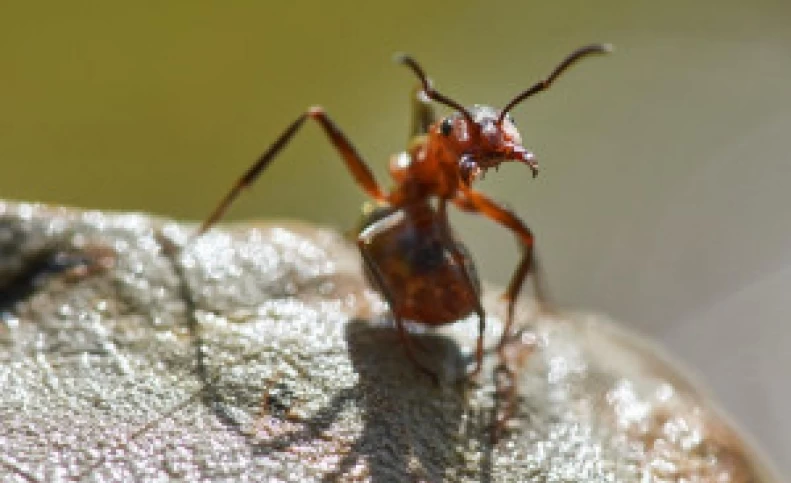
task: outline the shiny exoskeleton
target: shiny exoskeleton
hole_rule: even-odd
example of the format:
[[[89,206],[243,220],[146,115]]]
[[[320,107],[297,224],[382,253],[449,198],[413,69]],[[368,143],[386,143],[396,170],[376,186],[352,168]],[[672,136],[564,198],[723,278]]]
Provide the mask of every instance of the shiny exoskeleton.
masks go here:
[[[443,230],[436,210],[428,203],[416,203],[402,207],[382,206],[364,214],[358,235],[365,263],[365,274],[369,282],[387,298],[390,305],[397,308],[398,317],[431,325],[438,325],[461,320],[476,310],[480,293],[480,283],[473,263],[464,245]],[[454,262],[454,250],[461,254],[462,265]],[[474,290],[469,289],[469,282]]]
[[[318,122],[340,154],[354,179],[376,203],[376,207],[367,214],[359,231],[357,243],[364,261],[367,277],[388,303],[409,358],[422,370],[435,378],[435,374],[416,358],[404,325],[405,320],[431,325],[451,323],[474,313],[479,320],[479,335],[476,347],[476,364],[470,375],[478,374],[482,366],[485,316],[480,300],[479,282],[473,264],[464,247],[453,235],[448,222],[447,208],[449,203],[464,211],[483,215],[512,231],[523,246],[523,256],[516,268],[505,294],[508,306],[506,323],[500,343],[501,347],[511,329],[516,299],[527,276],[534,268],[534,237],[526,225],[513,213],[472,188],[472,183],[489,169],[507,161],[515,161],[528,165],[534,177],[538,171],[533,154],[526,149],[509,113],[512,108],[525,99],[548,88],[558,76],[576,61],[586,56],[610,51],[608,46],[595,44],[576,49],[560,63],[547,78],[538,82],[515,97],[501,110],[479,105],[467,109],[435,90],[419,64],[409,56],[401,55],[396,59],[410,68],[421,82],[414,98],[412,137],[407,150],[391,158],[390,171],[396,185],[387,193],[376,181],[367,165],[346,137],[320,107],[313,107],[296,119],[274,143],[239,180],[200,228],[198,234],[203,233],[219,220],[240,191],[254,181],[309,118]],[[452,114],[436,121],[431,101],[453,108]]]

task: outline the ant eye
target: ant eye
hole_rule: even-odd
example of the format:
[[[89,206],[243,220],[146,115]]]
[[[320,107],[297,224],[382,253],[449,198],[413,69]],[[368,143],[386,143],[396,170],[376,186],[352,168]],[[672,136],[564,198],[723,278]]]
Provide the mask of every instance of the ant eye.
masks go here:
[[[445,136],[449,136],[451,134],[453,125],[452,126],[452,122],[448,117],[441,122],[440,126],[440,130],[441,134]]]

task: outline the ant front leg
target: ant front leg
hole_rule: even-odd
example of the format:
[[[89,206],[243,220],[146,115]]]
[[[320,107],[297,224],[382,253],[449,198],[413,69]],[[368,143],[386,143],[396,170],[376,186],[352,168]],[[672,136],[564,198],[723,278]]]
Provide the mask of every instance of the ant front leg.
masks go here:
[[[312,107],[293,122],[270,147],[259,158],[237,182],[230,191],[221,201],[212,213],[201,226],[195,236],[199,236],[205,232],[220,219],[242,190],[252,184],[263,171],[289,142],[308,118],[314,119],[321,126],[332,143],[341,155],[348,169],[357,182],[369,196],[378,201],[384,201],[386,196],[377,183],[369,167],[355,149],[349,140],[328,116],[321,107]]]
[[[505,430],[508,422],[515,413],[517,406],[517,396],[516,375],[513,368],[509,363],[508,341],[513,323],[516,302],[526,276],[532,272],[537,301],[540,307],[544,305],[546,299],[541,282],[536,275],[536,268],[534,253],[534,237],[528,227],[514,214],[483,195],[472,190],[465,190],[463,195],[453,200],[457,207],[465,211],[479,213],[497,222],[515,233],[524,249],[523,256],[514,273],[504,295],[508,302],[506,322],[498,347],[500,362],[495,370],[495,382],[499,396],[505,401],[502,407],[495,407],[494,422],[491,435],[493,443],[497,441]],[[517,359],[522,359],[531,349],[519,353]]]
[[[538,306],[542,310],[547,300],[542,282],[537,275],[537,265],[534,255],[534,236],[528,227],[513,213],[482,194],[472,190],[465,190],[462,196],[453,200],[456,206],[465,211],[479,213],[504,226],[515,233],[523,248],[522,258],[513,274],[504,294],[508,304],[507,309],[506,322],[498,348],[501,351],[513,326],[515,306],[524,281],[529,274],[532,273]]]

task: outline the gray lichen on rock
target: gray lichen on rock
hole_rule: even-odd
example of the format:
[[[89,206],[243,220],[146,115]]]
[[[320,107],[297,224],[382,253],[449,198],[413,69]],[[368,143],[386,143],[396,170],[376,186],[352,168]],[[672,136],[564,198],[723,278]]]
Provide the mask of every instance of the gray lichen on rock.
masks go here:
[[[418,336],[424,357],[444,375],[439,387],[409,364],[388,319],[386,306],[363,283],[356,254],[335,232],[298,225],[244,225],[229,231],[216,230],[188,244],[191,227],[142,215],[114,214],[0,202],[0,387],[0,481],[655,481],[773,481],[740,438],[698,390],[651,347],[595,315],[536,316],[527,303],[518,309],[525,336],[511,351],[519,363],[520,402],[509,432],[496,444],[490,443],[490,427],[498,401],[491,379],[495,358],[490,349],[484,374],[476,387],[453,384],[468,363],[476,335],[474,318]],[[488,347],[499,337],[502,307],[495,290],[486,290]]]

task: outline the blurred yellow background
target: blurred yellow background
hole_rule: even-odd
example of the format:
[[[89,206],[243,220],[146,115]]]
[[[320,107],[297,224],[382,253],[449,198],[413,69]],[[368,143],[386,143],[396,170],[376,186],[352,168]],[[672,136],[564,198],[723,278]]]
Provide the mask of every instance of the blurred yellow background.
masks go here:
[[[658,337],[693,364],[778,460],[791,461],[791,427],[784,415],[790,388],[775,381],[790,364],[786,281],[791,283],[791,247],[789,135],[791,124],[791,3],[784,1],[714,1],[422,2],[404,0],[396,2],[3,2],[0,8],[0,197],[99,208],[152,211],[167,217],[203,219],[229,186],[298,114],[311,104],[322,104],[361,151],[385,184],[387,156],[405,147],[413,75],[390,60],[395,51],[408,51],[422,63],[440,90],[463,104],[483,103],[499,106],[544,75],[571,49],[591,42],[610,41],[617,49],[610,57],[586,59],[548,91],[513,111],[527,146],[536,153],[543,171],[534,181],[527,169],[513,164],[491,173],[479,187],[516,209],[534,230],[552,292],[561,305],[605,311]],[[347,229],[354,225],[363,196],[318,128],[308,125],[252,190],[243,195],[226,219],[293,217]],[[509,234],[488,222],[460,215],[453,218],[487,279],[502,283],[508,278],[518,252]]]

